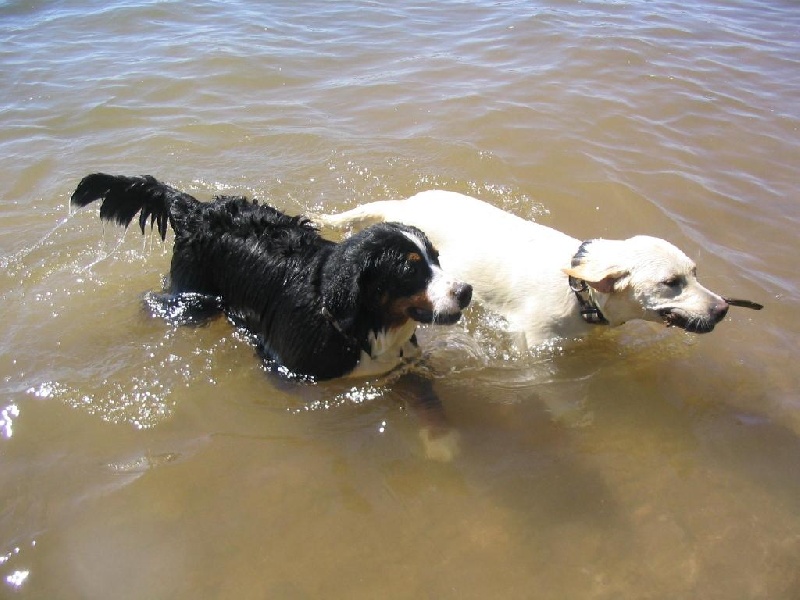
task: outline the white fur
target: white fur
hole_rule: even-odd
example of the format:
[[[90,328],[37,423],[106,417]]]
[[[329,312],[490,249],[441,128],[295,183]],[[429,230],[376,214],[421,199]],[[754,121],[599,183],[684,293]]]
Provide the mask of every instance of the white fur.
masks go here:
[[[396,329],[381,332],[377,335],[370,334],[369,342],[370,354],[362,351],[360,360],[357,365],[346,377],[372,377],[387,373],[409,358],[414,358],[420,355],[420,349],[410,341],[416,329],[417,324],[410,319],[405,325]]]
[[[591,290],[592,297],[612,326],[634,319],[664,322],[659,310],[673,308],[695,322],[705,319],[713,323],[713,315],[723,313],[728,307],[723,299],[698,283],[693,262],[675,246],[659,238],[638,236],[625,240],[595,240],[589,245],[581,264],[573,268],[571,262],[582,242],[556,230],[518,217],[477,199],[454,192],[432,190],[419,193],[407,200],[374,202],[337,215],[323,215],[316,218],[321,225],[337,228],[361,228],[380,221],[395,221],[415,226],[425,232],[439,252],[442,269],[457,279],[472,284],[476,296],[486,307],[506,317],[512,330],[523,332],[528,345],[535,345],[554,337],[578,337],[598,326],[588,324],[581,318],[577,299],[568,286],[567,273],[596,284]],[[669,280],[679,280],[679,286],[666,286]]]

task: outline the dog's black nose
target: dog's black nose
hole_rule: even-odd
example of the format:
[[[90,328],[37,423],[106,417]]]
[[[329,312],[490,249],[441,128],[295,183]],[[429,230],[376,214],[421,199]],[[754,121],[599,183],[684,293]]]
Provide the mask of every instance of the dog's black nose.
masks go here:
[[[468,284],[464,283],[458,283],[454,291],[454,294],[458,302],[460,308],[462,309],[466,308],[469,304],[471,300],[472,296],[472,286]]]
[[[725,299],[721,299],[721,301],[717,303],[712,307],[711,312],[712,317],[714,322],[718,322],[722,320],[726,315],[728,311],[729,307],[728,303]]]

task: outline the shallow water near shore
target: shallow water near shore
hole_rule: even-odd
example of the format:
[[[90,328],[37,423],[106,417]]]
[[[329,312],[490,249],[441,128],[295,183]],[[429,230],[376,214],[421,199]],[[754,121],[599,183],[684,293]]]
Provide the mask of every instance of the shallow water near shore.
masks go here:
[[[800,9],[791,1],[731,2],[424,2],[411,5],[364,2],[216,3],[143,1],[120,3],[0,2],[0,175],[0,294],[3,318],[0,365],[0,596],[27,598],[796,598],[800,587],[800,403],[797,243],[800,151]],[[94,207],[70,212],[67,200],[81,177],[95,171],[157,177],[204,200],[221,193],[254,196],[290,213],[331,212],[433,188],[461,191],[581,239],[649,234],[670,240],[697,262],[700,282],[720,294],[762,302],[763,312],[732,308],[713,333],[699,336],[641,321],[520,354],[499,319],[474,305],[455,327],[420,330],[427,366],[460,445],[450,462],[427,457],[419,420],[399,379],[300,384],[266,373],[248,339],[221,317],[202,327],[175,327],[149,314],[142,301],[170,269],[171,241],[101,223]]]

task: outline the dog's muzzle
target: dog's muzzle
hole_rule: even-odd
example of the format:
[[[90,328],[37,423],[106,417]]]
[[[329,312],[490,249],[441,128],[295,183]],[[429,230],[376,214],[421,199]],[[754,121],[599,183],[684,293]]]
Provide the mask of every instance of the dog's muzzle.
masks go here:
[[[408,315],[417,322],[429,324],[448,325],[456,323],[462,316],[461,311],[467,307],[471,301],[473,290],[471,285],[464,283],[458,283],[454,285],[451,294],[457,307],[457,310],[431,310],[417,306],[409,308]]]
[[[444,313],[440,312],[435,312],[415,307],[409,308],[408,315],[415,321],[425,324],[448,325],[454,324],[460,319],[462,315],[461,311]]]
[[[697,333],[707,333],[712,331],[717,323],[719,322],[726,316],[729,306],[725,300],[721,300],[713,305],[707,314],[701,315],[692,314],[680,308],[674,307],[665,308],[658,311],[667,326],[673,326],[682,328],[688,332]]]

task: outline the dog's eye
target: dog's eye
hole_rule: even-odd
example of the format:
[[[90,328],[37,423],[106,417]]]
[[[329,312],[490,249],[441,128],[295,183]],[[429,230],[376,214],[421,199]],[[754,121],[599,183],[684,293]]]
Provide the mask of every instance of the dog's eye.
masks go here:
[[[419,271],[421,267],[421,260],[407,259],[400,264],[401,272],[405,275],[412,275]]]
[[[662,285],[664,285],[671,288],[675,288],[680,286],[681,284],[681,277],[677,276],[668,279],[662,282]]]

